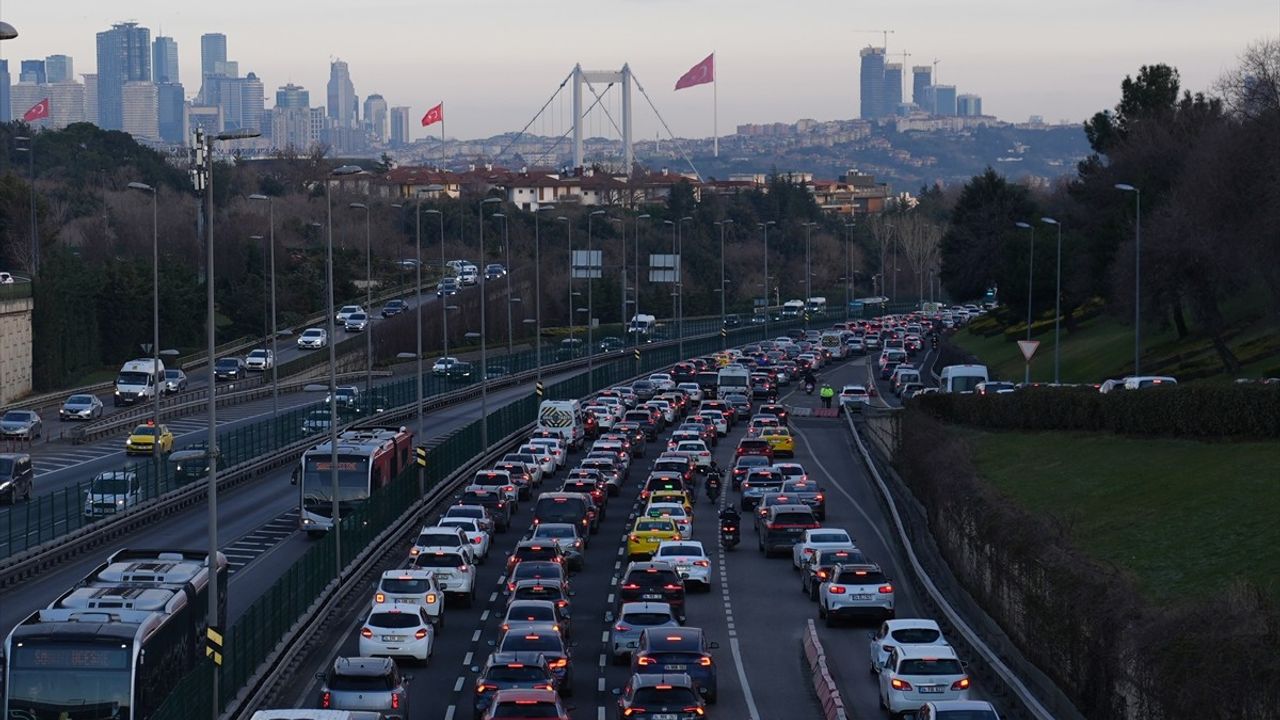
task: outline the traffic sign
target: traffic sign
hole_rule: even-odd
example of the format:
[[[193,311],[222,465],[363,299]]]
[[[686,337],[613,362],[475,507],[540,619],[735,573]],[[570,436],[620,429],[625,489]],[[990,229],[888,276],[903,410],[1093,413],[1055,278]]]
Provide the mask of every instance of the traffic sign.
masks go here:
[[[223,636],[218,628],[209,625],[206,632],[206,656],[212,658],[216,665],[221,666],[223,659],[222,653],[223,643]]]
[[[427,448],[423,446],[418,446],[415,450],[417,464],[421,467],[426,467],[427,463]]]
[[[634,356],[637,361],[639,361],[641,356],[641,352],[638,348],[634,350]]]
[[[1036,351],[1040,342],[1037,340],[1021,340],[1017,343],[1024,357],[1025,361],[1029,363]]]

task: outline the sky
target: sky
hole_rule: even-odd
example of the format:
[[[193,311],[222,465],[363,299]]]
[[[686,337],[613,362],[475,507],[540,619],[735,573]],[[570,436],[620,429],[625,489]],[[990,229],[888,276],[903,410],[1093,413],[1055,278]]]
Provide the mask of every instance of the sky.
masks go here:
[[[415,120],[439,100],[446,101],[446,131],[449,137],[472,138],[518,130],[533,118],[577,62],[589,70],[617,70],[626,62],[676,136],[730,135],[737,124],[857,117],[859,48],[885,42],[878,30],[888,28],[889,61],[931,65],[937,60],[937,82],[982,96],[984,113],[1014,122],[1033,116],[1076,122],[1117,103],[1121,79],[1145,64],[1164,62],[1179,68],[1185,89],[1208,89],[1251,41],[1280,34],[1280,1],[1262,0],[921,0],[903,2],[851,0],[535,0],[222,0],[213,4],[166,0],[61,0],[57,3],[0,1],[0,18],[18,28],[20,37],[0,44],[16,83],[18,61],[62,53],[73,57],[77,74],[95,71],[95,34],[128,19],[178,41],[182,81],[189,98],[200,88],[200,34],[219,31],[227,35],[228,58],[264,80],[270,108],[276,87],[292,82],[310,90],[312,106],[325,104],[330,59],[347,60],[358,97],[379,92],[391,106],[410,105],[415,138],[425,133]],[[674,92],[676,78],[714,50],[717,64],[716,102],[710,85]],[[567,130],[567,90],[530,131],[557,135]],[[666,134],[638,91],[633,114],[638,141]],[[595,121],[597,134],[618,137],[602,116]]]

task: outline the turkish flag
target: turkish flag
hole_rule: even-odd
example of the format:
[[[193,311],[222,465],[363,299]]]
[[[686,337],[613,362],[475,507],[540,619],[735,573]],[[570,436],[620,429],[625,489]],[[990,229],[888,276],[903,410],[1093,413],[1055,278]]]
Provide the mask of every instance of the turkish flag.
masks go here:
[[[49,99],[45,98],[29,109],[23,116],[23,121],[30,122],[49,117],[50,112]]]
[[[675,90],[713,82],[715,80],[714,65],[714,52],[706,58],[680,77],[675,86]]]
[[[421,120],[421,125],[425,127],[443,121],[443,101],[440,104],[428,110]]]

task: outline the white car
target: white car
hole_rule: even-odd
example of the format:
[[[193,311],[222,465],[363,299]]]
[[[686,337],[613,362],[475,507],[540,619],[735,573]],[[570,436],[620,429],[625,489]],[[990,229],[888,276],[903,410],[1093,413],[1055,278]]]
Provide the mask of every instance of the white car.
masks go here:
[[[892,649],[879,677],[879,692],[882,704],[892,716],[918,710],[927,702],[950,700],[968,700],[971,681],[953,648],[947,645],[909,645]]]
[[[674,452],[685,454],[693,458],[696,465],[700,468],[709,468],[712,460],[711,453],[703,440],[685,440],[679,442]]]
[[[554,457],[544,446],[528,443],[520,446],[517,450],[518,453],[525,453],[533,455],[538,461],[539,468],[543,478],[553,475],[557,467],[556,461]]]
[[[490,533],[482,528],[480,519],[466,518],[452,517],[454,518],[441,518],[437,523],[437,527],[450,528],[456,528],[462,530],[471,545],[474,557],[478,563],[483,564],[487,558],[491,545]]]
[[[479,278],[479,269],[474,265],[470,264],[466,264],[461,266],[458,272],[458,277],[461,284],[465,286],[476,285]]]
[[[362,657],[408,657],[425,663],[431,656],[434,633],[433,621],[422,606],[384,604],[372,607],[360,632],[358,653]]]
[[[319,328],[307,328],[297,339],[296,344],[299,349],[317,349],[326,347],[328,340],[326,330]]]
[[[688,582],[697,583],[704,590],[709,590],[711,586],[711,563],[701,542],[684,539],[677,541],[662,541],[653,556],[654,561],[668,562],[674,565],[681,576]]]
[[[579,571],[583,570],[585,557],[584,551],[585,545],[584,540],[579,533],[576,525],[572,523],[563,523],[549,522],[536,524],[526,537],[527,539],[555,543],[560,549],[566,560],[570,570]]]
[[[455,357],[441,357],[434,362],[431,369],[433,374],[440,375],[444,374],[456,364],[461,361]]]
[[[1001,720],[995,708],[989,702],[972,700],[949,700],[945,701],[929,702],[922,706],[915,716],[915,720],[948,720],[952,718],[965,718],[969,720]]]
[[[523,463],[527,468],[531,476],[532,485],[539,486],[542,484],[543,480],[542,464],[540,459],[541,455],[534,454],[527,452],[519,451],[505,454],[500,462],[514,462]]]
[[[15,278],[10,272],[0,271],[0,284],[15,284]]]
[[[669,424],[674,423],[676,415],[675,407],[669,402],[665,400],[649,400],[643,406],[657,408],[662,415],[665,423]]]
[[[519,489],[512,480],[509,472],[502,470],[491,470],[477,471],[465,491],[473,489],[481,489],[501,494],[504,499],[513,504],[517,503]]]
[[[653,373],[647,379],[653,384],[658,392],[664,392],[674,390],[677,386],[670,374],[664,373]]]
[[[799,570],[810,555],[822,550],[857,549],[856,543],[846,530],[834,528],[805,529],[800,541],[794,544],[792,554],[793,567]]]
[[[424,570],[402,569],[392,569],[384,572],[378,582],[372,599],[371,606],[387,605],[399,607],[417,606],[425,609],[432,622],[438,626],[443,626],[444,595],[436,581],[434,573]]]
[[[684,392],[692,403],[700,403],[704,398],[704,392],[699,384],[692,382],[678,383],[676,389]]]
[[[689,540],[692,536],[692,517],[680,503],[667,503],[650,503],[643,513],[649,517],[670,517],[675,522],[683,540]]]
[[[259,348],[253,350],[246,356],[245,363],[247,369],[252,370],[264,371],[271,370],[274,364],[274,357],[271,350]]]
[[[829,628],[841,619],[874,616],[880,619],[892,619],[894,615],[894,587],[877,565],[869,563],[862,564],[840,565],[833,567],[831,579],[820,585],[818,595],[818,616],[826,621]]]
[[[865,386],[856,384],[849,384],[842,387],[839,396],[839,401],[841,405],[855,404],[870,405],[870,394]]]
[[[423,526],[409,551],[409,557],[414,557],[424,552],[441,549],[455,550],[466,555],[469,561],[476,562],[479,555],[462,529],[455,527],[433,526]]]
[[[567,455],[563,441],[557,438],[531,438],[527,444],[539,447],[544,452],[549,453],[553,458],[556,469],[563,467],[567,461]]]
[[[609,431],[617,421],[616,411],[611,406],[601,405],[591,405],[584,408],[584,412],[590,412],[595,418],[600,431]]]
[[[876,632],[869,633],[870,642],[869,646],[870,666],[873,673],[879,673],[887,662],[890,648],[913,645],[946,645],[947,643],[937,622],[929,619],[915,618],[904,618],[884,621]]]
[[[492,535],[495,524],[487,508],[477,505],[453,505],[446,510],[441,519],[467,518],[476,520],[482,530]]]
[[[364,309],[358,305],[345,305],[337,312],[335,320],[339,323],[345,323],[353,314],[365,314]]]
[[[413,558],[412,568],[429,570],[435,573],[437,581],[444,592],[463,597],[469,608],[475,601],[476,566],[470,561],[469,555],[455,548],[426,549]]]
[[[716,429],[718,435],[722,437],[727,434],[728,426],[728,421],[724,413],[718,412],[704,411],[706,412],[699,412],[695,417],[702,418],[708,418],[712,421],[713,425]]]

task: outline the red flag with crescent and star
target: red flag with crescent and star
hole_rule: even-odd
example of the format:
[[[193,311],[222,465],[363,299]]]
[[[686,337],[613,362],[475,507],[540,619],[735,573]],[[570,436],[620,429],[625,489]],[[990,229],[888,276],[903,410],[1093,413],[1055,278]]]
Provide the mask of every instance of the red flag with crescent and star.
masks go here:
[[[710,83],[715,80],[714,63],[714,52],[679,78],[675,86],[675,90],[678,90],[698,85]]]
[[[49,102],[49,98],[45,98],[30,108],[23,116],[23,121],[30,122],[49,117],[50,111]]]
[[[443,102],[428,110],[421,120],[421,125],[424,127],[443,121]]]

